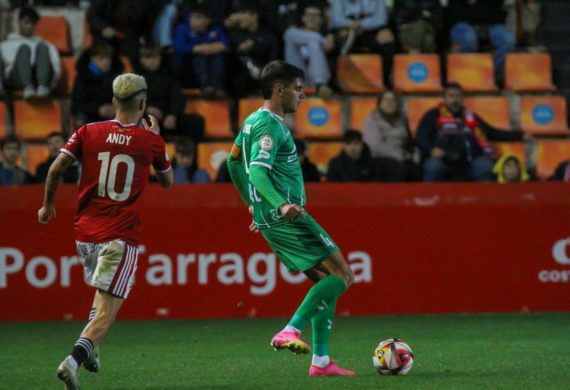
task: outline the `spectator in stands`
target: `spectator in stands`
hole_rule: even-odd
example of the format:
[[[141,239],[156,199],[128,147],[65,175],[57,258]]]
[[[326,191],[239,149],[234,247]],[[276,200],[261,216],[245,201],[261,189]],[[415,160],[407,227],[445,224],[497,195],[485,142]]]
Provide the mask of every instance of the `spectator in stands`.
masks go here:
[[[492,170],[494,165],[493,156],[490,140],[512,141],[523,139],[523,133],[519,131],[501,131],[492,127],[476,114],[463,107],[463,89],[458,83],[450,83],[444,86],[443,103],[428,111],[422,118],[418,127],[417,138],[423,161],[424,181],[444,181],[453,178],[466,176],[472,181],[489,181],[493,179]]]
[[[362,182],[375,180],[376,176],[376,171],[374,161],[371,156],[368,147],[363,143],[361,133],[356,130],[349,129],[344,133],[343,138],[344,144],[343,149],[339,155],[330,161],[327,174],[327,181],[332,182]]]
[[[238,26],[229,32],[230,39],[235,51],[235,55],[231,56],[232,60],[231,72],[232,96],[239,98],[247,96],[260,90],[260,85],[259,80],[262,67],[267,63],[277,58],[279,54],[279,47],[277,41],[272,33],[260,25],[260,15],[259,4],[250,1],[243,6],[239,15],[239,21]]]
[[[570,160],[568,160],[560,163],[556,168],[553,174],[549,179],[551,181],[559,181],[570,182]]]
[[[389,26],[389,17],[387,8],[384,0],[336,0],[331,3],[331,18],[330,29],[334,32],[340,47],[340,54],[345,55],[351,52],[353,47],[357,50],[380,54],[383,60],[384,82],[391,86],[392,59],[396,49],[395,38]]]
[[[307,148],[306,144],[303,140],[295,139],[295,145],[298,159],[302,170],[303,178],[305,182],[320,182],[320,174],[317,168],[310,160],[307,155]]]
[[[2,161],[0,161],[0,185],[12,185],[29,184],[34,182],[32,175],[27,171],[18,166],[18,159],[20,158],[21,150],[21,141],[14,136],[9,135],[0,142],[0,147],[2,154]]]
[[[285,60],[303,70],[306,76],[305,85],[309,87],[313,87],[317,89],[317,94],[323,98],[329,98],[333,92],[329,85],[331,78],[331,70],[327,57],[334,49],[334,34],[326,32],[326,21],[324,10],[316,3],[309,3],[301,11],[302,16],[301,19],[302,23],[300,27],[292,26],[287,29],[284,34],[285,52]]]
[[[191,86],[193,81],[197,82],[203,93],[207,97],[225,97],[223,89],[225,80],[225,55],[230,49],[230,42],[222,27],[213,23],[209,15],[210,10],[207,5],[196,5],[192,10],[186,21],[176,25],[173,42],[175,61],[178,68],[179,78],[186,86]],[[188,69],[192,69],[194,80],[189,80],[188,75]]]
[[[153,42],[153,26],[164,5],[164,1],[156,0],[92,0],[86,16],[94,42],[103,41],[114,47],[117,52],[127,56],[135,67],[138,63],[138,51],[140,43],[149,44]]]
[[[413,140],[410,134],[406,119],[401,110],[400,99],[393,91],[386,91],[379,96],[377,103],[377,108],[366,117],[363,132],[363,141],[369,147],[372,157],[376,159],[378,174],[378,180],[392,182],[416,181],[421,180],[421,168],[412,160],[415,148]]]
[[[399,41],[404,51],[410,53],[433,53],[438,51],[438,34],[443,21],[443,11],[439,0],[394,0],[393,17],[397,30]]]
[[[492,170],[495,175],[498,183],[511,183],[526,182],[530,178],[526,170],[524,162],[520,161],[517,156],[510,154],[504,154],[499,159]]]
[[[197,167],[196,154],[196,146],[194,142],[187,138],[179,138],[175,144],[175,155],[172,164],[174,172],[174,182],[177,184],[183,184],[194,183],[201,184],[210,182],[210,179],[206,171]]]
[[[38,98],[48,98],[52,90],[56,87],[61,71],[61,64],[59,55],[55,46],[38,36],[34,35],[40,16],[35,9],[28,7],[22,7],[19,12],[18,21],[19,32],[11,32],[4,41],[0,43],[0,65],[7,89],[14,90],[23,89],[23,99]],[[0,81],[0,90],[2,90],[1,83]]]
[[[168,137],[174,135],[189,136],[196,141],[202,140],[204,130],[204,120],[202,116],[198,114],[184,114],[185,102],[185,98],[172,74],[162,66],[162,57],[160,48],[157,46],[143,46],[140,50],[140,68],[137,72],[144,77],[147,83],[147,113],[155,116],[159,121],[161,125],[161,134]]]
[[[514,33],[507,29],[505,24],[506,14],[504,6],[504,1],[498,0],[450,0],[448,7],[451,29],[452,50],[459,52],[476,52],[479,48],[481,42],[485,43],[489,42],[495,49],[494,58],[494,63],[495,71],[501,79],[503,70],[506,53],[511,52],[515,49],[516,43],[516,37]]]
[[[64,145],[66,141],[65,138],[61,132],[52,132],[47,136],[46,143],[48,151],[48,158],[37,166],[36,171],[36,182],[41,183],[45,183],[50,166],[60,153],[60,150]],[[64,174],[62,178],[63,183],[78,183],[79,175],[79,165],[76,161]]]
[[[112,119],[115,115],[113,106],[110,103],[113,96],[112,83],[115,77],[122,73],[123,67],[119,57],[110,45],[100,42],[95,44],[81,55],[76,65],[77,73],[72,92],[72,103],[71,110],[75,120],[75,125],[78,127],[86,123]]]

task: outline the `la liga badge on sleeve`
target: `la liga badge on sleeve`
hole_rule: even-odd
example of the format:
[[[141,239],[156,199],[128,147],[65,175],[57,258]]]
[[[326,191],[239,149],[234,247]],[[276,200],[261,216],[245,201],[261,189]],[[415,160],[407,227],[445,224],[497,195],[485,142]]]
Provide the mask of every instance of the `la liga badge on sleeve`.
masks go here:
[[[272,149],[274,145],[274,141],[272,137],[268,135],[264,135],[259,141],[259,146],[260,144],[261,149],[266,150],[270,150]]]

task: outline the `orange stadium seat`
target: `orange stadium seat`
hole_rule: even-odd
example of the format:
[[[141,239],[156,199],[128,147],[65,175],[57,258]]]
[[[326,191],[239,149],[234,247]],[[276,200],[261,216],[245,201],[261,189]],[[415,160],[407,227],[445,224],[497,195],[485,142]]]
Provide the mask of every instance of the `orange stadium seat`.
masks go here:
[[[131,63],[131,62],[127,56],[121,56],[121,61],[123,65],[124,68],[123,73],[132,73],[134,68],[133,67]]]
[[[526,162],[525,146],[524,142],[492,142],[492,145],[497,157],[507,154],[513,154],[522,161]]]
[[[439,97],[430,97],[428,98],[412,98],[408,99],[407,104],[407,111],[408,123],[412,136],[415,137],[418,126],[422,118],[427,111],[435,107],[443,100]]]
[[[295,120],[296,136],[300,138],[332,138],[342,136],[342,132],[341,101],[337,99],[329,99],[325,100],[318,98],[307,98],[299,107],[295,115]]]
[[[46,145],[37,145],[27,144],[25,147],[25,162],[24,166],[31,174],[35,176],[37,167],[41,163],[42,163],[47,159],[49,154]]]
[[[509,103],[508,98],[500,96],[492,96],[490,97],[472,97],[464,99],[464,105],[470,110],[477,114],[488,123],[494,127],[501,129],[510,129],[511,127],[509,109]]]
[[[337,76],[338,84],[344,92],[353,93],[376,93],[381,92],[384,88],[382,77],[382,62],[380,56],[372,54],[354,54],[345,56],[339,56],[337,64]]]
[[[39,100],[27,102],[28,101],[19,100],[14,103],[14,124],[15,134],[23,140],[43,140],[51,131],[61,131],[62,127],[62,115],[60,102],[56,100]]]
[[[350,98],[350,128],[361,131],[363,130],[366,118],[370,113],[376,109],[377,97],[365,97],[363,98]]]
[[[313,142],[308,144],[307,153],[309,160],[315,164],[321,173],[327,173],[328,167],[330,160],[338,155],[341,151],[343,147],[343,142]]]
[[[82,49],[86,49],[92,46],[93,41],[90,29],[90,25],[89,24],[86,15],[83,20],[83,40]]]
[[[35,33],[54,45],[60,54],[69,54],[72,50],[70,40],[70,34],[69,25],[65,17],[61,16],[42,15],[36,27]]]
[[[259,108],[263,105],[263,98],[244,98],[239,100],[238,107],[238,124],[237,124],[240,128],[247,117],[253,112]]]
[[[199,143],[197,152],[198,160],[198,167],[207,171],[212,181],[216,179],[217,172],[221,164],[225,162],[230,152],[232,146],[232,142],[216,142],[212,143]]]
[[[187,101],[185,109],[185,113],[197,113],[203,116],[205,121],[205,136],[213,138],[231,138],[235,135],[232,133],[229,106],[229,102],[226,100],[205,100],[197,99]]]
[[[74,81],[77,73],[75,65],[76,65],[76,57],[64,57],[61,59],[62,67],[62,73],[61,77],[59,81],[59,88],[63,91],[65,95],[69,95],[72,93]]]
[[[538,142],[537,147],[536,170],[537,176],[542,179],[546,179],[551,176],[560,162],[570,159],[570,140],[543,140]]]
[[[449,54],[447,57],[447,82],[458,82],[466,92],[497,92],[497,87],[494,81],[493,59],[491,53],[471,53],[467,54]]]
[[[517,92],[533,92],[537,91],[542,92],[552,91],[556,89],[552,82],[552,73],[551,58],[548,53],[510,53],[506,55],[505,70],[505,88]]]
[[[7,108],[4,102],[0,102],[0,139],[3,139],[7,134],[8,123],[7,122]]]
[[[529,134],[538,135],[570,135],[567,124],[567,107],[565,98],[561,96],[522,96],[520,102],[520,125],[522,130]]]
[[[426,92],[439,92],[442,90],[441,85],[441,73],[439,56],[435,54],[399,54],[394,56],[394,89],[405,93]]]

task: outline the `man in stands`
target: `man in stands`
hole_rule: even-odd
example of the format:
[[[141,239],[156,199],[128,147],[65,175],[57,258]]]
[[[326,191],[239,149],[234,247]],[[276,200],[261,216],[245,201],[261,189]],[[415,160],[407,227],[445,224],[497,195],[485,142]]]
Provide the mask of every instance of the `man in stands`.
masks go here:
[[[450,83],[444,86],[443,102],[425,114],[420,122],[417,133],[417,140],[422,156],[424,172],[424,181],[444,181],[456,178],[467,178],[473,181],[489,181],[493,179],[492,171],[494,164],[490,140],[510,141],[521,140],[524,134],[519,131],[501,131],[494,128],[476,114],[463,107],[463,89],[458,83]]]

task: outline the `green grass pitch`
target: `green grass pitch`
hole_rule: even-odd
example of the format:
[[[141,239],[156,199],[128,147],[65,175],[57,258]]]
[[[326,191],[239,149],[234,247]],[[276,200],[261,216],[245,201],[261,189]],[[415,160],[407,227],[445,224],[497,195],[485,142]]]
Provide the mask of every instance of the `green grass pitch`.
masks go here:
[[[83,389],[373,389],[570,389],[570,314],[511,314],[505,315],[442,315],[339,318],[334,325],[331,354],[343,366],[356,371],[358,376],[350,378],[308,378],[309,356],[295,356],[287,351],[274,352],[269,346],[271,336],[284,325],[285,320],[273,319],[189,321],[119,321],[114,325],[101,348],[102,369],[97,375],[81,369],[80,380]],[[55,378],[56,367],[67,354],[83,326],[80,322],[0,324],[0,389],[59,389],[64,386]],[[372,369],[371,353],[379,340],[397,336],[407,340],[415,352],[415,366],[408,376],[382,377]],[[305,339],[310,339],[308,328]]]

